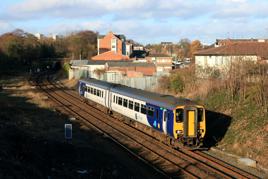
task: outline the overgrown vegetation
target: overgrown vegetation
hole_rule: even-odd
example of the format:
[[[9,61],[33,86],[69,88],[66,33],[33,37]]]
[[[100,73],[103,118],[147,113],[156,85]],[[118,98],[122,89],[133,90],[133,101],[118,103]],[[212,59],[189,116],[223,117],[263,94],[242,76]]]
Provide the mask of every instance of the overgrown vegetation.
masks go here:
[[[59,36],[56,40],[48,37],[43,37],[40,39],[36,38],[33,34],[28,33],[19,29],[12,32],[6,33],[0,36],[0,74],[13,74],[17,72],[29,70],[34,64],[38,64],[46,62],[52,59],[60,59],[64,58],[75,59],[87,59],[91,57],[96,54],[96,45],[97,33],[90,31],[83,31],[72,33],[66,36]]]
[[[238,59],[236,63],[232,63],[228,69],[224,69],[224,72],[219,70],[216,75],[212,73],[206,78],[197,78],[196,76],[194,67],[176,71],[168,77],[165,77],[160,80],[161,89],[167,88],[171,92],[178,96],[182,96],[191,98],[203,103],[208,110],[219,112],[231,117],[231,123],[225,135],[221,141],[217,141],[219,147],[238,154],[254,158],[267,167],[268,163],[265,159],[268,157],[268,108],[267,104],[268,100],[268,94],[267,90],[268,84],[268,64],[256,64],[251,62],[241,61]],[[182,91],[180,86],[175,90],[171,88],[172,84],[175,87],[177,83],[183,83],[184,87]],[[177,82],[173,81],[178,75],[179,77]],[[215,121],[220,119],[214,118],[210,120]],[[209,69],[203,69],[207,71]]]

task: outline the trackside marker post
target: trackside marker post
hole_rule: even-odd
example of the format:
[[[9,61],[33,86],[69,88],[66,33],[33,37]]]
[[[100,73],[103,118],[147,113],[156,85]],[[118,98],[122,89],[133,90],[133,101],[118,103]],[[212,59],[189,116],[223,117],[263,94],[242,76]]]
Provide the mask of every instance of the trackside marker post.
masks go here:
[[[67,141],[72,139],[72,124],[65,124],[65,138]]]

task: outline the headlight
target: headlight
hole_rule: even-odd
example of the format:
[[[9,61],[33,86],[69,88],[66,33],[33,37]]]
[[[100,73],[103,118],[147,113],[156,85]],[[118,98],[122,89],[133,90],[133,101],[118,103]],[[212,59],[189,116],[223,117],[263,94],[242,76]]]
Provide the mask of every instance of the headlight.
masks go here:
[[[183,134],[183,132],[184,131],[180,130],[175,131],[178,133],[176,134]]]

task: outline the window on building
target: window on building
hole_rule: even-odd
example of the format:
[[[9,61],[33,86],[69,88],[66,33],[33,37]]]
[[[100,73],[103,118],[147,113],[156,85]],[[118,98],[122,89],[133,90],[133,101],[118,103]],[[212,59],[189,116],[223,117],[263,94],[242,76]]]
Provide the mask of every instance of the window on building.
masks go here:
[[[141,112],[142,114],[146,114],[146,106],[142,104],[141,105]]]
[[[125,99],[123,101],[123,106],[126,107],[127,107],[128,101],[129,100]]]
[[[135,103],[134,110],[138,112],[140,111],[140,104],[136,102]]]
[[[133,101],[129,100],[129,106],[128,106],[130,110],[131,108],[133,111]]]
[[[183,109],[176,109],[176,121],[177,123],[182,122],[183,122],[183,117],[184,113],[183,115]]]
[[[151,117],[155,116],[154,115],[154,108],[152,107],[147,107],[147,114]]]
[[[118,105],[122,105],[122,98],[120,96],[118,99]]]

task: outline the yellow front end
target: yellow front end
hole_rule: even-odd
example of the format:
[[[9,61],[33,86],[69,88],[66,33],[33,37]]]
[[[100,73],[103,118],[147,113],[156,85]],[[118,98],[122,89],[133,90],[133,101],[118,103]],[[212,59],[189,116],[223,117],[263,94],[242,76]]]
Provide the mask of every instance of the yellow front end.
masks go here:
[[[197,106],[179,106],[172,112],[174,112],[173,131],[174,138],[179,140],[184,143],[188,145],[198,145],[202,142],[205,135],[206,129],[205,110],[203,106],[195,105]]]

